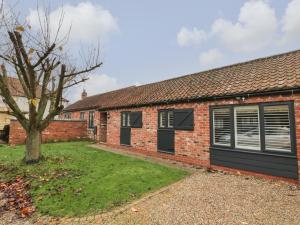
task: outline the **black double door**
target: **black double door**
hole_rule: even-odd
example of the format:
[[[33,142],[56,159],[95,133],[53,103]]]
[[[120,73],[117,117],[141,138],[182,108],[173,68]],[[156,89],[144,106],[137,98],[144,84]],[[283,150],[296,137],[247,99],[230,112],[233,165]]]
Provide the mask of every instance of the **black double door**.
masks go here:
[[[157,143],[158,151],[163,152],[170,153],[174,153],[175,151],[175,139],[174,120],[174,111],[172,110],[161,110],[159,111],[158,122]]]

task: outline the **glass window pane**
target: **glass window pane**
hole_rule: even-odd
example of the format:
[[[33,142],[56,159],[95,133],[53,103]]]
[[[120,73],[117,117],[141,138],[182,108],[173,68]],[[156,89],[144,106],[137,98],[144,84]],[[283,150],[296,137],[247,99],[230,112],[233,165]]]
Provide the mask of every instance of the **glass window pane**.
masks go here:
[[[213,132],[213,138],[214,144],[230,146],[231,140],[230,118],[230,109],[228,108],[223,108],[221,109],[214,109],[213,112],[213,125],[214,123]]]
[[[94,127],[94,112],[92,112],[92,119],[91,123],[92,121],[92,126],[90,127]]]
[[[93,128],[94,126],[94,112],[89,112],[89,128]]]
[[[160,114],[160,127],[164,128],[165,126],[166,128],[166,113],[167,112],[164,111],[160,112],[159,116]]]
[[[130,127],[130,113],[127,113],[127,126]]]
[[[85,113],[84,112],[80,112],[80,119],[82,119],[83,121]]]
[[[122,113],[122,126],[125,127],[126,125],[126,114],[124,113]]]
[[[259,110],[258,106],[244,106],[240,107],[236,107],[235,110],[235,143],[237,148],[249,149],[254,150],[260,150],[260,137],[259,116]]]
[[[265,106],[264,109],[264,116],[265,138],[265,142],[266,150],[281,151],[291,152],[290,126],[289,109],[288,105],[279,105],[277,106]]]
[[[168,128],[173,128],[174,116],[174,115],[173,111],[168,111]]]

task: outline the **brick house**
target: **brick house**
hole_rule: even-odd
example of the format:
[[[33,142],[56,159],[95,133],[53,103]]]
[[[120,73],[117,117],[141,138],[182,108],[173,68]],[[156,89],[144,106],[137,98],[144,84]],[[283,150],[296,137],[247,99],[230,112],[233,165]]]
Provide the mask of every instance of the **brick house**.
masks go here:
[[[87,119],[90,131],[96,126],[96,138],[98,142],[112,147],[123,148],[148,155],[176,160],[205,167],[236,171],[268,177],[299,181],[300,173],[300,102],[300,50],[210,70],[150,84],[129,87],[114,91],[88,97],[84,94],[82,99],[67,107],[64,112],[67,117]]]

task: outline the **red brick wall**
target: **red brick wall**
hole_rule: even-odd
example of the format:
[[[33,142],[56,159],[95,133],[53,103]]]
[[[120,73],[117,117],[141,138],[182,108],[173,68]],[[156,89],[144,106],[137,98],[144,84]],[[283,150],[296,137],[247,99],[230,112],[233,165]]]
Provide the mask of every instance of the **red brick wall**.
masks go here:
[[[85,111],[71,112],[71,119],[74,120],[79,120],[80,118],[80,113],[83,112],[84,112],[84,119],[86,123],[86,127],[87,133],[88,138],[92,140],[99,140],[99,137],[94,135],[94,129],[90,129],[88,128],[89,116],[89,111],[94,111],[92,110],[87,110]],[[97,111],[95,111],[94,118],[94,125],[97,126],[97,130],[99,131],[99,127],[100,121],[99,123],[100,117],[100,113]],[[64,114],[62,114],[61,113],[60,118],[64,118]]]
[[[42,134],[42,138],[43,142],[61,141],[78,140],[83,139],[87,139],[86,121],[82,121],[60,120],[56,120],[58,121],[54,121],[50,122],[49,126],[44,130]],[[9,144],[21,144],[25,143],[26,138],[26,134],[24,130],[18,121],[12,119],[10,125]]]
[[[180,161],[184,161],[188,163],[199,164],[206,166],[209,166],[209,131],[209,119],[208,104],[188,103],[183,104],[160,106],[146,107],[131,109],[124,109],[109,112],[109,117],[107,127],[107,144],[114,146],[120,146],[120,111],[143,111],[143,128],[131,128],[131,145],[135,148],[156,154],[157,152],[157,144],[158,110],[166,108],[194,108],[194,122],[195,126],[193,131],[183,131],[175,130],[175,155]],[[175,158],[168,154],[168,158]]]
[[[297,142],[297,150],[299,170],[299,179],[300,177],[300,98],[300,94],[294,94],[290,95],[285,95],[254,97],[247,98],[244,102],[234,99],[219,100],[193,103],[172,104],[159,106],[153,106],[137,108],[127,108],[120,110],[114,110],[108,111],[107,132],[107,144],[114,147],[123,148],[141,153],[158,157],[167,158],[188,163],[206,167],[211,167],[210,162],[209,148],[210,146],[210,129],[209,106],[216,105],[242,104],[266,102],[294,101],[295,109],[295,115]],[[186,108],[194,108],[194,122],[195,126],[193,131],[175,131],[175,155],[166,154],[157,152],[157,143],[158,109],[175,108],[179,109]],[[131,143],[132,147],[126,147],[120,146],[120,111],[143,111],[143,128],[131,128]],[[97,111],[97,119],[94,124],[98,126],[98,133],[97,140],[99,140],[100,126],[100,113]],[[73,113],[75,117],[77,112]]]
[[[100,118],[99,117],[98,129],[99,127],[98,131],[98,135],[96,136],[100,139],[96,139],[100,142],[101,142],[105,143],[107,140],[107,113],[103,112],[99,114]]]

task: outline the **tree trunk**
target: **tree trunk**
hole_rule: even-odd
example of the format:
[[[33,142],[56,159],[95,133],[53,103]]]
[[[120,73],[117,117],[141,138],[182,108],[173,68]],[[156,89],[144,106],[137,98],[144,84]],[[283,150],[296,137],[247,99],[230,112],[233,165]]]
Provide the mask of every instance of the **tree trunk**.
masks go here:
[[[34,129],[28,132],[27,131],[26,147],[25,162],[28,163],[37,163],[41,158],[42,157],[41,152],[41,132],[36,129]]]

